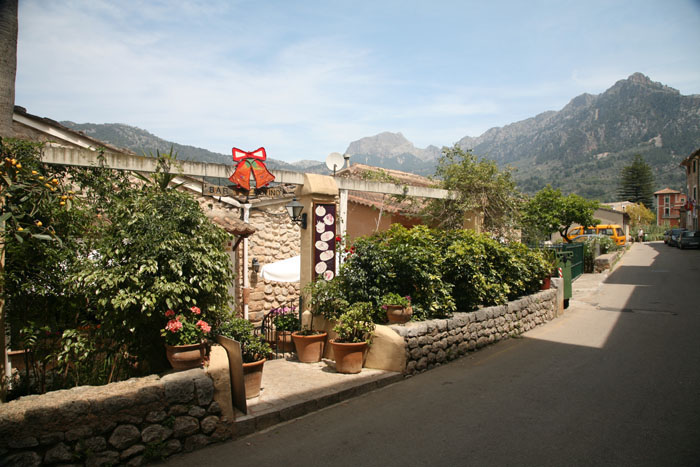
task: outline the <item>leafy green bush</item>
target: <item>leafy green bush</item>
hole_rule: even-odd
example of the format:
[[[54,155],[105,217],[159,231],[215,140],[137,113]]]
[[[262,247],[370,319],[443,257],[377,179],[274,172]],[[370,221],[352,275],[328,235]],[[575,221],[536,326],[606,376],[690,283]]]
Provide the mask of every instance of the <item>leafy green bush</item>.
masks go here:
[[[501,244],[485,235],[466,230],[432,230],[422,225],[409,229],[394,224],[388,231],[357,239],[354,244],[354,252],[344,264],[340,274],[350,302],[368,302],[381,306],[383,296],[388,293],[411,297],[415,319],[421,320],[448,317],[455,309],[470,311],[481,305],[501,304],[518,297],[538,290],[544,277],[551,273],[551,266],[543,252],[529,249],[520,243]],[[375,307],[374,322],[385,322],[386,318],[379,307]]]
[[[453,293],[458,309],[464,311],[472,310],[481,305],[486,306],[501,304],[523,295],[535,292],[539,289],[542,280],[550,271],[550,266],[544,254],[539,251],[530,249],[519,243],[502,244],[482,234],[464,230],[446,232],[445,251],[445,260],[443,264],[444,280],[454,285]]]
[[[391,292],[382,296],[379,302],[380,306],[395,305],[405,307],[411,306],[411,296],[402,296],[396,293]]]
[[[333,329],[338,335],[337,342],[348,343],[356,343],[365,342],[370,343],[371,335],[375,328],[372,318],[373,310],[375,307],[372,303],[366,302],[358,302],[353,304],[342,314],[337,318],[337,323]]]
[[[287,332],[298,331],[300,328],[300,322],[297,311],[296,306],[284,306],[271,310],[273,318],[273,323],[276,331],[289,331]]]
[[[347,292],[349,302],[368,302],[378,306],[383,295],[393,292],[403,296],[412,296],[413,312],[417,319],[429,319],[445,317],[451,314],[455,308],[451,293],[451,285],[443,281],[440,265],[442,259],[435,232],[424,226],[417,226],[411,229],[395,224],[389,230],[355,240],[354,253],[350,255],[344,264],[341,272]],[[379,307],[376,307],[375,321],[382,322],[387,318],[380,316]]]
[[[228,287],[232,282],[229,256],[223,248],[228,235],[209,221],[191,195],[178,191],[145,187],[124,192],[102,217],[103,221],[96,227],[99,237],[91,239],[95,254],[88,258],[84,258],[83,265],[73,278],[75,289],[85,291],[91,299],[92,310],[109,339],[127,344],[129,353],[140,356],[149,373],[167,368],[160,333],[167,320],[162,310],[188,309],[193,306],[199,307],[208,322],[214,322],[228,312]]]

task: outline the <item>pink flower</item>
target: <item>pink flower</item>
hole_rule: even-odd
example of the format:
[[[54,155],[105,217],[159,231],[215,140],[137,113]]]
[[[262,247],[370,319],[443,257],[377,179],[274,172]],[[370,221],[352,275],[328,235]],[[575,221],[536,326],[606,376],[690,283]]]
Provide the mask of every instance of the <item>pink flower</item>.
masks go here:
[[[172,310],[170,309],[165,312],[165,315],[167,318],[171,318],[175,316],[175,312]]]
[[[197,306],[193,306],[189,309],[191,310],[193,314],[198,315],[202,314],[200,308],[196,307]]]
[[[183,325],[178,319],[174,319],[169,321],[166,325],[165,329],[168,331],[175,333],[181,330],[183,326]]]
[[[204,333],[209,333],[211,330],[211,326],[203,320],[199,320],[196,324]]]

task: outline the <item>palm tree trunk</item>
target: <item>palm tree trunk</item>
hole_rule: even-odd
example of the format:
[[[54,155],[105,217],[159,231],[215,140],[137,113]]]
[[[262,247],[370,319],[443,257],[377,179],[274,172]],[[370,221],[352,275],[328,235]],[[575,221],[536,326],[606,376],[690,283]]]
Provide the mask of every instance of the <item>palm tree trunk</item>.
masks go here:
[[[14,136],[14,132],[12,127],[13,119],[15,91],[15,83],[17,59],[18,11],[18,0],[0,0],[0,137]],[[0,378],[6,378],[7,352],[5,338],[4,307],[4,293],[0,287]],[[0,275],[4,269],[4,247],[0,247]],[[4,390],[4,385],[0,385],[0,401],[4,401],[5,397]],[[4,199],[0,198],[0,208],[4,203]],[[4,221],[0,227],[4,231]]]
[[[12,119],[14,108],[16,67],[17,63],[18,8],[18,0],[0,0],[0,137],[13,136]]]

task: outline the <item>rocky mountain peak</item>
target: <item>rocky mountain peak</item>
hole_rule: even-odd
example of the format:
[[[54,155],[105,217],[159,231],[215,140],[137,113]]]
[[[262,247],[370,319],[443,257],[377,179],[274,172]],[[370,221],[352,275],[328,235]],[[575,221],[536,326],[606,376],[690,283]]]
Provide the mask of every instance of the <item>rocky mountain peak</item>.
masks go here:
[[[352,155],[377,155],[393,157],[409,154],[421,160],[429,160],[434,159],[440,155],[440,150],[434,146],[429,146],[425,149],[417,148],[399,132],[395,133],[389,132],[383,132],[376,135],[359,139],[351,143],[347,148],[346,153]]]

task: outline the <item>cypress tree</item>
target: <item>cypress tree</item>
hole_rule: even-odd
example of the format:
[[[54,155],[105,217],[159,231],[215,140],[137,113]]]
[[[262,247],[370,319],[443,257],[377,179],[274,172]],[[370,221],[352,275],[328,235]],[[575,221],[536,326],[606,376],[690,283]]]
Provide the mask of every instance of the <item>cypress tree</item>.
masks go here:
[[[644,204],[647,208],[652,209],[653,205],[654,179],[651,168],[644,160],[641,155],[636,154],[632,163],[621,170],[620,179],[620,185],[618,191],[618,196],[620,200]]]

